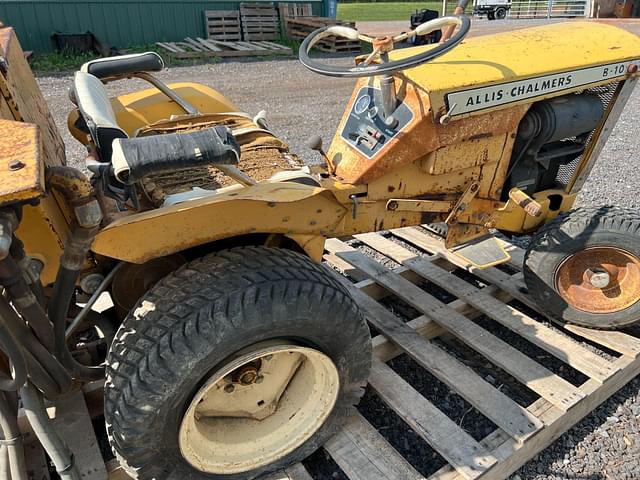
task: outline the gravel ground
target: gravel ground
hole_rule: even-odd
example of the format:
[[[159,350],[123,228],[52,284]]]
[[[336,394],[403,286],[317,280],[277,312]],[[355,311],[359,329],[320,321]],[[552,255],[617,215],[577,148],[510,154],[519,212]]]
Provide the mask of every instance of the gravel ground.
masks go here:
[[[307,162],[317,161],[317,156],[306,148],[305,140],[313,135],[319,135],[329,144],[352,89],[354,81],[319,76],[307,71],[295,60],[229,62],[216,64],[172,68],[158,75],[166,82],[185,80],[200,82],[220,90],[242,110],[253,114],[265,109],[272,128]],[[604,404],[521,469],[512,479],[640,479],[640,378],[636,378]],[[614,204],[630,207],[640,207],[640,188],[636,179],[640,161],[635,153],[640,146],[640,140],[637,134],[640,123],[640,89],[635,90],[592,175],[578,199],[580,206],[599,206],[603,204]],[[360,410],[402,454],[406,454],[419,471],[426,475],[440,467],[443,460],[387,409],[371,391],[367,393]],[[439,406],[461,422],[471,435],[480,437],[491,430],[490,422],[468,409],[465,401],[441,388],[435,379],[417,373],[407,358],[397,358],[390,365]],[[84,156],[83,148],[66,132],[66,116],[71,106],[66,92],[73,79],[70,75],[40,76],[38,81],[65,140],[69,162],[80,167]],[[335,464],[326,461],[325,455],[321,450],[306,463],[316,479],[345,479]],[[444,343],[443,347],[464,357],[484,375],[489,375],[486,365],[479,363],[470,352],[462,352],[454,346]],[[122,82],[109,86],[112,95],[139,88],[139,82]],[[495,372],[491,378],[509,387],[509,380],[500,372]],[[396,315],[411,314],[406,308],[393,308]],[[528,400],[530,392],[524,392],[522,401]],[[339,63],[346,59],[332,59]]]

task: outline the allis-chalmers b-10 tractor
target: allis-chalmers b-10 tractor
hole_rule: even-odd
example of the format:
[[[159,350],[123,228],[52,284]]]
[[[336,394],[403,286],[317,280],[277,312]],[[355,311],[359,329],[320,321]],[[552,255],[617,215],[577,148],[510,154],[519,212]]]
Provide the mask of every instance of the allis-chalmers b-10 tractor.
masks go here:
[[[527,288],[554,320],[600,329],[622,328],[640,320],[640,218],[636,212],[614,207],[571,209],[637,81],[640,39],[620,29],[591,22],[571,22],[464,40],[470,23],[465,17],[443,17],[397,37],[371,38],[347,27],[317,29],[302,43],[300,61],[317,74],[358,78],[334,139],[325,154],[317,138],[313,143],[324,159],[323,165],[295,166],[284,142],[272,133],[262,115],[250,117],[213,89],[196,83],[164,84],[151,74],[163,68],[162,58],[152,52],[90,61],[74,76],[68,128],[88,149],[85,172],[66,165],[62,142],[11,29],[0,30],[0,205],[0,344],[7,358],[0,381],[4,438],[12,438],[12,412],[18,390],[37,432],[63,478],[77,478],[77,472],[55,433],[41,416],[42,398],[58,399],[85,382],[104,378],[104,412],[110,445],[126,471],[136,478],[174,479],[253,478],[303,459],[335,433],[364,390],[371,360],[370,331],[357,305],[335,277],[320,264],[325,238],[431,223],[451,251],[479,269],[509,260],[494,234],[533,234],[524,265]],[[327,34],[373,43],[373,51],[349,67],[323,64],[308,55],[313,46]],[[394,50],[394,44],[415,33],[422,35],[453,24],[458,29],[451,39],[439,45]],[[149,89],[109,99],[104,84],[136,77],[152,84]],[[78,349],[75,334],[99,329],[105,352]],[[100,293],[108,292],[115,307],[100,314],[90,308]],[[8,442],[4,451],[19,479],[19,445]]]

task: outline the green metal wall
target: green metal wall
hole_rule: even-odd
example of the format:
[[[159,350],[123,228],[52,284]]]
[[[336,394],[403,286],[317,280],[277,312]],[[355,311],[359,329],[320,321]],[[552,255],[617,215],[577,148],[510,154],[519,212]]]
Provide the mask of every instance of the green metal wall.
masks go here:
[[[23,49],[44,52],[54,50],[50,35],[56,31],[67,33],[79,33],[91,30],[103,43],[122,48],[135,45],[151,44],[157,41],[178,41],[187,36],[205,36],[203,10],[237,10],[240,2],[225,1],[171,0],[9,0],[0,0],[0,21],[15,28]],[[326,8],[324,0],[305,0],[305,3],[312,3],[314,15],[324,15]]]

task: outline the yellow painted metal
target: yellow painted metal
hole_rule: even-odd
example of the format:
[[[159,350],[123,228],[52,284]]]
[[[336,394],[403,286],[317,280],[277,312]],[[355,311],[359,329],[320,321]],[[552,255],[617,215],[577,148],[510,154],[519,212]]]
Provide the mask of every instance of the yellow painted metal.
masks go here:
[[[37,198],[45,193],[43,165],[39,133],[36,125],[26,123],[0,119],[0,169],[0,205]]]
[[[44,266],[41,276],[42,283],[46,286],[53,283],[59,266],[59,261],[63,251],[63,246],[69,234],[69,227],[54,196],[50,195],[42,198],[39,204],[35,206],[23,206],[23,217],[16,234],[23,242],[28,255],[43,262]]]
[[[619,28],[594,22],[577,22],[573,21],[466,39],[457,47],[431,62],[403,72],[405,77],[429,93],[432,109],[437,119],[445,111],[444,94],[496,83],[501,83],[640,58],[640,37]],[[433,47],[415,47],[395,51],[390,54],[392,59],[407,57],[415,54],[417,50]],[[603,78],[602,83],[612,82],[612,78]],[[530,98],[519,103],[532,103]],[[536,98],[558,95],[557,93]],[[504,105],[496,108],[505,109]]]
[[[328,154],[338,165],[337,176],[321,179],[322,188],[290,183],[262,183],[246,188],[231,188],[204,198],[136,214],[128,213],[105,227],[98,235],[93,245],[94,254],[137,263],[219,240],[254,233],[270,234],[270,242],[286,236],[297,244],[312,258],[320,262],[325,238],[444,220],[448,213],[441,205],[456,203],[471,181],[478,181],[478,194],[458,216],[454,234],[456,243],[462,243],[494,227],[514,233],[529,232],[572,206],[576,197],[557,189],[533,195],[544,210],[539,218],[531,217],[511,201],[504,203],[500,198],[518,125],[533,99],[519,105],[500,106],[501,111],[486,111],[442,125],[434,120],[433,111],[440,109],[445,93],[471,87],[515,80],[640,57],[640,40],[614,27],[573,22],[563,27],[551,26],[470,39],[438,60],[396,76],[396,90],[413,111],[414,119],[403,133],[385,145],[383,153],[371,160],[366,159],[336,136]],[[31,255],[45,262],[44,282],[52,282],[67,229],[64,215],[54,196],[48,196],[38,207],[27,207],[19,233]],[[150,124],[185,112],[154,88],[117,97],[113,103],[118,122],[129,135]],[[194,83],[174,83],[169,87],[202,112],[233,112],[238,108],[213,89]],[[439,206],[426,212],[423,207],[388,209],[389,199],[410,205],[420,201]],[[71,133],[86,144],[86,135],[74,128],[77,112],[69,116]],[[361,86],[378,79],[358,81],[350,104]],[[9,103],[0,103],[0,111],[12,111]],[[348,108],[339,128],[345,124]]]
[[[542,208],[542,214],[538,217],[533,217],[527,214],[524,209],[511,200],[507,202],[500,208],[498,208],[494,216],[495,220],[495,228],[503,231],[515,233],[526,233],[533,232],[545,223],[552,220],[557,217],[560,213],[568,211],[573,207],[578,193],[570,194],[560,189],[553,189],[539,192],[532,195]]]
[[[133,136],[138,129],[163,119],[168,119],[175,115],[184,115],[185,113],[179,106],[155,88],[151,88],[115,97],[112,101],[112,105],[118,124],[129,136]],[[226,112],[234,112],[238,109],[227,99],[217,91],[205,85],[188,82],[177,82],[168,85],[177,95],[184,99],[200,111],[209,113]],[[79,130],[74,126],[79,114],[76,109],[69,114],[68,121],[68,127],[73,136],[83,144],[87,144],[87,135]]]
[[[324,189],[291,183],[262,183],[254,186],[129,216],[113,222],[98,234],[92,247],[95,253],[135,263],[142,263],[147,260],[217,240],[252,233],[270,233],[324,236],[333,231],[347,210],[336,201],[330,192]]]

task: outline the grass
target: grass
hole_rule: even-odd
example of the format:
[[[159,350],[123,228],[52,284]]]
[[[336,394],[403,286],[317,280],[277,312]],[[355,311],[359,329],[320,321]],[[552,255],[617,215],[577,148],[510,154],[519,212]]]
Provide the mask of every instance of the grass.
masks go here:
[[[440,11],[442,3],[438,1],[429,1],[425,2],[408,2],[386,3],[379,2],[373,3],[338,3],[337,17],[341,20],[352,21],[371,21],[404,20],[409,22],[411,14],[420,9],[430,9]]]
[[[31,68],[36,73],[58,73],[78,70],[82,64],[98,57],[94,54],[87,53],[85,54],[80,54],[69,52],[55,52],[53,53],[35,53],[30,61]]]

